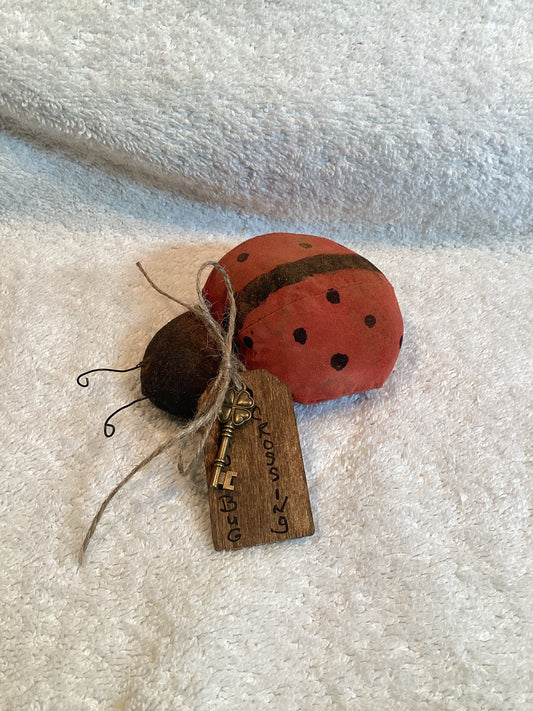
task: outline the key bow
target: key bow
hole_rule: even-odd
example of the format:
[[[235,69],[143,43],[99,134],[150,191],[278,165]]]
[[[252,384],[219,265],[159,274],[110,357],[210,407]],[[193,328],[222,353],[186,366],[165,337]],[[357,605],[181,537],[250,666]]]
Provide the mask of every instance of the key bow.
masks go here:
[[[219,415],[220,422],[224,424],[231,420],[234,425],[238,426],[251,419],[253,411],[254,402],[250,392],[245,388],[238,391],[232,387],[228,390]]]

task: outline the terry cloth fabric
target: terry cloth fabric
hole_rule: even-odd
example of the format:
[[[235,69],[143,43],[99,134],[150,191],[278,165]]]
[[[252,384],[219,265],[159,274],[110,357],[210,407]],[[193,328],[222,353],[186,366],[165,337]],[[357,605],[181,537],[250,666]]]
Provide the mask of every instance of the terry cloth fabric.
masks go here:
[[[530,168],[531,100],[531,3],[526,0],[501,0],[494,2],[369,2],[365,0],[210,2],[163,0],[110,0],[73,3],[69,0],[12,0],[0,9],[0,117],[94,159],[104,158],[145,179],[197,199],[276,217],[340,220],[371,225],[404,225],[424,231],[434,228],[472,234],[525,234],[531,222]]]
[[[532,253],[502,232],[497,240],[457,239],[412,230],[273,221],[191,204],[38,148],[5,132],[0,135],[2,282],[2,356],[0,565],[0,705],[1,711],[118,709],[361,710],[525,711],[531,707],[531,505]],[[170,448],[121,490],[102,519],[80,571],[75,557],[93,514],[117,481],[175,430],[175,421],[145,401],[118,415],[113,439],[103,438],[103,422],[110,412],[140,396],[139,373],[94,375],[88,390],[77,387],[76,374],[95,366],[135,366],[154,332],[178,313],[174,305],[151,289],[134,266],[138,259],[160,286],[188,301],[194,300],[196,269],[253,235],[276,231],[322,234],[364,255],[385,272],[394,286],[405,319],[405,338],[397,365],[382,389],[317,405],[295,407],[317,531],[312,538],[224,553],[212,549],[204,473],[199,465],[189,479],[177,476],[177,452]]]

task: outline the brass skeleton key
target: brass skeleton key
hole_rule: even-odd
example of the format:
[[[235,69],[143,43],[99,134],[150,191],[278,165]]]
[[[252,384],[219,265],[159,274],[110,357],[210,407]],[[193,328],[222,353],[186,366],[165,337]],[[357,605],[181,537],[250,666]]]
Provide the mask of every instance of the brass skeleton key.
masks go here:
[[[217,489],[234,490],[233,480],[238,474],[227,469],[228,450],[235,428],[243,424],[252,418],[254,403],[252,395],[246,388],[239,390],[229,388],[219,415],[219,420],[222,425],[218,452],[214,462],[214,470],[212,482],[212,486]]]

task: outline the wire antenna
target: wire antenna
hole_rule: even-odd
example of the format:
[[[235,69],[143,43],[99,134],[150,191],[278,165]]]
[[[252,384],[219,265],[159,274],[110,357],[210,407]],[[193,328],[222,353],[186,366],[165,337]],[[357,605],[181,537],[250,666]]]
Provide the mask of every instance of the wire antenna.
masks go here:
[[[144,400],[148,399],[148,397],[143,397],[135,400],[126,405],[119,408],[112,413],[106,420],[104,424],[104,434],[106,438],[112,437],[116,429],[114,425],[110,424],[110,420],[119,412],[126,409],[135,404]]]
[[[142,361],[136,365],[130,368],[124,369],[100,368],[90,370],[83,373],[77,376],[76,381],[81,387],[89,387],[89,380],[86,376],[93,373],[100,372],[108,372],[121,373],[130,372],[139,368],[142,366]]]

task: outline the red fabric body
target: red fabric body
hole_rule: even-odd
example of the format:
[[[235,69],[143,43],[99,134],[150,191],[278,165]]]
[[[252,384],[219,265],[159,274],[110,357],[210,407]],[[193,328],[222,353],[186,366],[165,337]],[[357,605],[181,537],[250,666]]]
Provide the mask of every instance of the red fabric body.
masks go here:
[[[249,369],[265,368],[285,382],[298,402],[313,403],[380,387],[389,375],[397,359],[403,335],[403,322],[393,288],[381,272],[364,260],[357,266],[320,272],[328,255],[356,255],[352,251],[330,240],[316,236],[275,233],[252,238],[240,244],[219,260],[231,279],[238,304],[245,298],[236,339],[239,345],[241,357]],[[219,321],[223,318],[227,297],[223,278],[214,269],[204,286],[204,297],[213,304],[212,313]],[[305,268],[311,271],[316,268],[317,273],[305,274]]]

